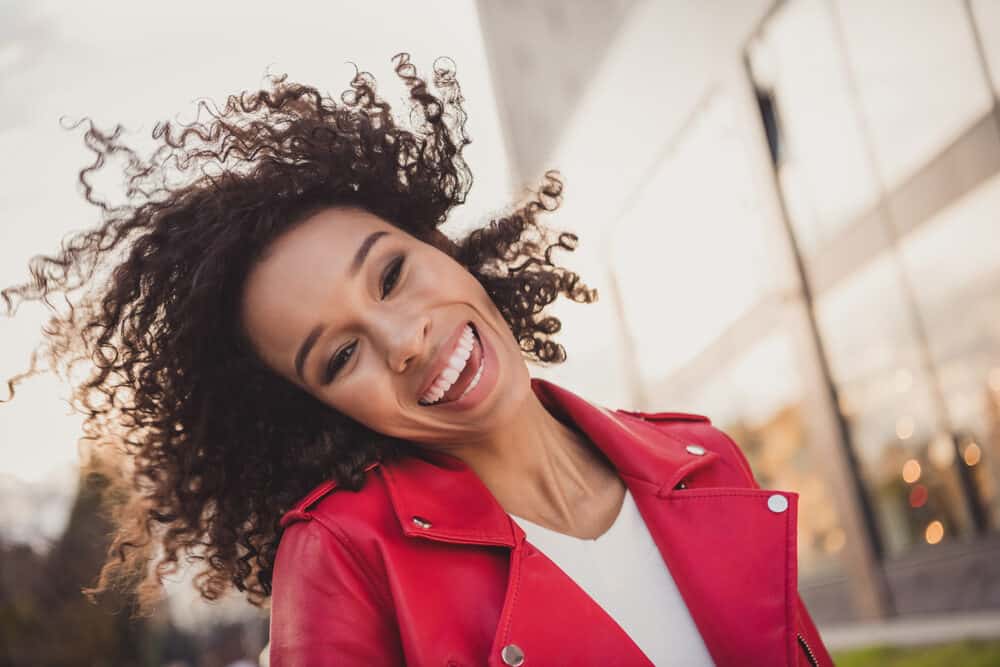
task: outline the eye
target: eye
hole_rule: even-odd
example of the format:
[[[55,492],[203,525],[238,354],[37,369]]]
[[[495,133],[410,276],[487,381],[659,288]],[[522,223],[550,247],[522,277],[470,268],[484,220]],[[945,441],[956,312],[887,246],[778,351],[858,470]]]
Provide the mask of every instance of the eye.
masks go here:
[[[355,342],[334,355],[330,360],[328,364],[324,375],[323,384],[329,384],[334,378],[337,372],[346,364],[353,352],[356,346]]]
[[[398,281],[399,275],[405,260],[405,255],[399,255],[388,267],[383,277],[382,286],[382,298],[384,298],[395,286]]]
[[[323,384],[329,384],[340,370],[349,360],[358,344],[354,342],[331,357],[324,374]],[[382,280],[381,293],[382,299],[396,286],[405,260],[405,255],[400,255],[392,261],[386,270]]]

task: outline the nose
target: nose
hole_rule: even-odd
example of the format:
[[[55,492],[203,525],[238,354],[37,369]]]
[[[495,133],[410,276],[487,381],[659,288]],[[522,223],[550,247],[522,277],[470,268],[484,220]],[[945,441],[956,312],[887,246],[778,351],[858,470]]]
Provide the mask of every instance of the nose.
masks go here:
[[[386,340],[387,361],[391,369],[398,373],[404,372],[412,361],[424,351],[430,326],[430,318],[424,314],[419,315],[410,315],[394,319],[387,323]]]

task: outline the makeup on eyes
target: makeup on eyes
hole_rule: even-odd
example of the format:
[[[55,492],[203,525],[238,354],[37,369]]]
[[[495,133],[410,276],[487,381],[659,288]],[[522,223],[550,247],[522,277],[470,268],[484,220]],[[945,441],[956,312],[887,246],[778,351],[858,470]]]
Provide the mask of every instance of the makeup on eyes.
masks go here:
[[[407,257],[405,252],[396,255],[391,259],[383,272],[379,284],[380,298],[385,299],[398,285]],[[330,358],[325,368],[321,383],[322,387],[330,384],[349,359],[357,345],[357,340],[349,345],[336,351]],[[348,350],[352,350],[345,357],[343,353]],[[337,364],[338,360],[343,357],[343,362]]]

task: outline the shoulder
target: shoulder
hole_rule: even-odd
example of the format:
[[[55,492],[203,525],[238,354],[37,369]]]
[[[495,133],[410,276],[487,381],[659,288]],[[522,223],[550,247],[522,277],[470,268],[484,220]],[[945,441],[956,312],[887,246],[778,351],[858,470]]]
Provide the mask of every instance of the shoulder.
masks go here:
[[[274,581],[281,580],[287,589],[289,582],[300,581],[307,571],[314,571],[309,577],[317,585],[336,579],[352,576],[365,583],[369,589],[378,592],[384,603],[388,599],[384,583],[384,570],[380,567],[378,555],[379,543],[400,531],[380,475],[367,474],[364,485],[356,492],[341,486],[334,480],[323,481],[302,497],[293,507],[283,514],[279,522],[280,532],[275,562]],[[366,473],[378,466],[377,462],[365,468]]]
[[[351,492],[341,488],[337,481],[332,479],[323,481],[303,496],[287,511],[283,514],[279,522],[279,526],[283,531],[293,524],[300,522],[311,522],[318,517],[328,517],[338,505],[347,504],[355,506],[364,505],[367,499],[378,492],[373,487],[372,476],[368,475],[363,488],[356,492]],[[376,461],[365,467],[365,473],[369,472],[378,466],[381,462]]]
[[[280,521],[283,527],[275,555],[271,577],[271,664],[314,664],[321,651],[338,650],[389,650],[394,631],[392,617],[392,599],[386,571],[366,536],[358,533],[350,511],[330,510],[332,506],[356,500],[363,492],[352,493],[330,481],[319,485],[301,499]],[[358,642],[358,632],[371,632],[370,641]],[[364,487],[374,487],[370,477]],[[390,664],[380,660],[377,664]]]
[[[708,416],[692,413],[671,411],[665,412],[651,412],[620,409],[614,411],[645,422],[677,439],[689,443],[698,444],[717,454],[729,464],[739,470],[747,483],[754,487],[758,486],[750,464],[740,446],[724,431],[714,426]]]

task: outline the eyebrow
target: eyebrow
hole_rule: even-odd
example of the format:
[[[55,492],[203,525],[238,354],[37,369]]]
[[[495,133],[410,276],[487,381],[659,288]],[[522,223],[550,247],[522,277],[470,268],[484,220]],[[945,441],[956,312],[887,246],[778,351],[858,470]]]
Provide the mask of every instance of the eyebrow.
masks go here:
[[[360,270],[375,243],[382,237],[388,235],[388,231],[381,230],[369,234],[360,245],[346,273],[346,277],[349,281],[354,278]],[[306,383],[303,373],[304,363],[324,329],[324,324],[316,324],[303,341],[295,356],[295,367],[296,373],[302,382]]]

